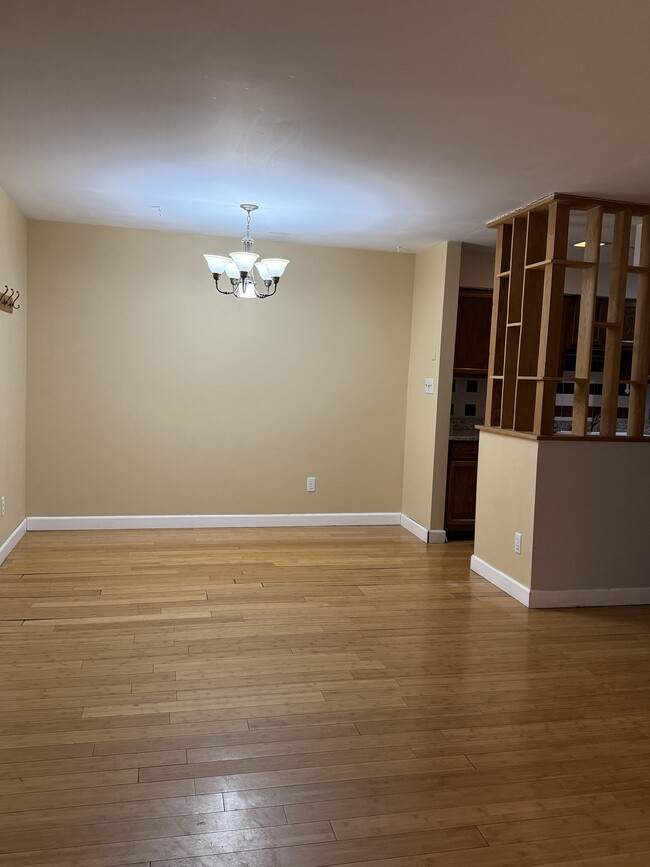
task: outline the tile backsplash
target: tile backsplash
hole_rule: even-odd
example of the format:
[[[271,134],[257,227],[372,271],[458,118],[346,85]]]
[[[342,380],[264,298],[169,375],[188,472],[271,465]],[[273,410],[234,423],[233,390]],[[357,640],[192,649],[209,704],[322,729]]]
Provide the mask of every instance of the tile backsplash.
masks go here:
[[[484,419],[485,412],[487,381],[484,379],[455,377],[452,384],[452,400],[451,415],[452,419],[466,418],[473,419]],[[474,424],[483,422],[474,420]]]
[[[487,384],[486,379],[455,377],[452,384],[452,400],[450,424],[450,434],[451,438],[478,439],[478,433],[474,426],[484,424]]]
[[[478,439],[479,433],[476,429],[476,425],[480,425],[484,424],[484,417],[473,417],[471,418],[451,418],[450,423],[450,438],[455,439]]]

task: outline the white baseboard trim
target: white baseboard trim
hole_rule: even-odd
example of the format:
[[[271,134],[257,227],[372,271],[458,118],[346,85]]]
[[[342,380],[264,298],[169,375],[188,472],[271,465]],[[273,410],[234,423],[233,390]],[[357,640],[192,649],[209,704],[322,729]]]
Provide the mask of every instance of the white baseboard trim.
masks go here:
[[[473,554],[470,565],[472,570],[529,608],[557,608],[623,606],[650,604],[650,587],[599,589],[600,588],[556,590],[531,590]]]
[[[611,606],[645,605],[650,604],[650,586],[633,588],[591,589],[545,590],[532,590],[530,596],[530,608],[596,607]]]
[[[141,515],[119,516],[71,516],[27,517],[27,529],[31,531],[66,530],[154,529],[233,528],[258,527],[344,526],[396,525],[400,523],[400,513],[307,513],[301,514],[200,515]]]
[[[400,525],[421,540],[433,544],[446,542],[445,530],[429,530],[404,514],[396,513],[306,513],[301,514],[247,515],[201,515],[30,517],[23,520],[0,547],[0,565],[5,560],[28,531],[69,530],[156,529],[176,529],[246,527],[358,526]],[[650,587],[641,587],[602,589],[532,590],[473,554],[469,568],[525,606],[532,608],[592,607],[640,605],[650,604]]]
[[[428,529],[418,523],[411,518],[402,513],[400,523],[402,527],[422,541],[427,542],[428,540]]]
[[[419,539],[430,544],[440,544],[447,542],[446,532],[443,530],[430,530],[425,527],[403,513],[399,522],[402,527],[414,535]]]
[[[525,606],[530,608],[530,597],[531,593],[530,588],[528,588],[505,573],[495,568],[485,561],[475,555],[471,556],[470,568],[475,572],[481,576]]]
[[[0,564],[2,564],[26,533],[27,527],[27,519],[24,519],[0,547]]]

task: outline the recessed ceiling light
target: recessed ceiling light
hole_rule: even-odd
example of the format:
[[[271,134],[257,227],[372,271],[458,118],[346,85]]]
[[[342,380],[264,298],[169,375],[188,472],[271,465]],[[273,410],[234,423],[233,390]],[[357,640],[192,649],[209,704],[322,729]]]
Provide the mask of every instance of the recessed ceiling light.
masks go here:
[[[583,248],[586,247],[586,241],[584,240],[573,244],[574,248],[575,247]],[[601,247],[606,245],[606,242],[600,242]]]

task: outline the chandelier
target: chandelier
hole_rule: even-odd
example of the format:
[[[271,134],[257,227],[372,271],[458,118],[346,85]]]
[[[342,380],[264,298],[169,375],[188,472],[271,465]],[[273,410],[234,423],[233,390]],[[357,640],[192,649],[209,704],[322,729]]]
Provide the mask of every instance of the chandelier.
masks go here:
[[[246,226],[246,233],[242,241],[243,251],[230,253],[230,257],[204,253],[204,257],[213,276],[217,291],[225,295],[233,295],[240,298],[268,298],[275,294],[280,279],[290,260],[275,258],[266,258],[257,263],[258,255],[252,252],[254,241],[250,234],[251,213],[259,208],[254,204],[241,204],[240,207],[247,213]],[[224,289],[219,286],[219,278],[224,272],[230,280],[231,289]],[[254,264],[257,269],[259,278],[267,291],[259,291],[253,269]]]

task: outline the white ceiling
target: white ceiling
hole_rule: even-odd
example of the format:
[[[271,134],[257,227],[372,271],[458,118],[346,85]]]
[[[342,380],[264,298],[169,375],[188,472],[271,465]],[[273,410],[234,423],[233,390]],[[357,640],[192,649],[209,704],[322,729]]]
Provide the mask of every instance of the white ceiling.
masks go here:
[[[0,0],[0,183],[30,217],[242,237],[244,222],[239,203],[251,201],[262,206],[253,219],[253,237],[390,250],[418,250],[444,238],[490,244],[493,232],[482,228],[487,220],[554,190],[650,201],[650,50],[650,2],[644,0],[295,0]]]

